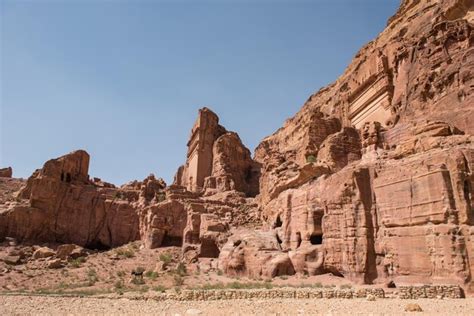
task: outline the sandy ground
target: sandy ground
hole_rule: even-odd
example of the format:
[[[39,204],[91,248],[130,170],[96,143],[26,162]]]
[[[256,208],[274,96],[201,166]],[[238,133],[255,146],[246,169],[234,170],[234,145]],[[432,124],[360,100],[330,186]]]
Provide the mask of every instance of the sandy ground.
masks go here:
[[[178,263],[181,252],[181,247],[166,247],[154,249],[142,249],[139,242],[131,243],[108,251],[93,253],[87,256],[84,262],[78,263],[70,262],[60,269],[48,269],[45,265],[47,259],[30,260],[26,263],[11,265],[2,262],[1,258],[8,255],[11,251],[20,249],[24,246],[9,246],[5,242],[0,244],[0,293],[18,292],[37,293],[41,292],[56,293],[76,293],[80,292],[94,294],[122,291],[127,292],[133,291],[140,292],[152,291],[158,287],[171,289],[177,286],[175,269]],[[254,280],[246,278],[236,278],[225,276],[214,267],[217,259],[201,258],[199,265],[187,265],[187,271],[182,277],[181,288],[191,288],[198,287],[208,284],[224,284],[232,282],[251,283],[265,283],[265,280]],[[276,286],[303,286],[319,284],[326,286],[352,285],[349,280],[329,274],[314,276],[302,276],[298,275],[275,278],[267,285]],[[144,273],[144,284],[131,284],[131,272],[141,266],[147,272],[156,271],[153,275]],[[165,270],[158,268],[161,262],[160,255],[167,254],[171,261]],[[125,250],[129,252],[129,258],[117,254]],[[49,244],[41,245],[55,248]]]
[[[88,298],[76,298],[41,296],[0,296],[0,315],[142,315],[270,315],[402,315],[406,314],[417,315],[474,315],[474,299],[441,300],[423,299],[416,300],[380,299],[372,302],[364,299],[332,299],[302,300],[285,299],[263,300],[238,300],[195,302],[179,302],[173,301],[159,302],[151,300],[110,299]],[[418,303],[422,308],[424,312],[404,312],[404,307],[410,303]]]

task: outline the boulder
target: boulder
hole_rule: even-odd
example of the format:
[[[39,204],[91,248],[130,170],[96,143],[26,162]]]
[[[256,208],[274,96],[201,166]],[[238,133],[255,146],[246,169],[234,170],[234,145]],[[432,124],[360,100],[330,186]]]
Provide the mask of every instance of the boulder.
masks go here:
[[[7,264],[12,265],[16,265],[21,263],[21,257],[18,255],[9,255],[2,257],[2,259],[1,260]]]
[[[64,265],[61,259],[57,258],[55,259],[51,259],[46,262],[48,268],[51,269],[58,269],[63,267]]]
[[[245,230],[239,230],[234,233],[223,247],[219,257],[218,268],[229,275],[240,276],[245,276],[253,278],[258,278],[263,277],[270,278],[282,275],[293,275],[295,271],[288,254],[281,252],[280,246],[274,233],[270,232]]]
[[[414,303],[409,303],[411,304],[407,304],[404,309],[407,312],[422,312],[423,310],[418,304]]]
[[[83,248],[77,245],[71,244],[64,244],[57,247],[56,252],[56,256],[61,259],[64,260],[71,258],[72,259],[76,259],[79,257],[83,257],[87,256],[87,251]]]
[[[53,249],[46,247],[41,247],[37,249],[36,249],[33,254],[33,259],[37,259],[46,258],[52,257],[56,255],[55,251]]]

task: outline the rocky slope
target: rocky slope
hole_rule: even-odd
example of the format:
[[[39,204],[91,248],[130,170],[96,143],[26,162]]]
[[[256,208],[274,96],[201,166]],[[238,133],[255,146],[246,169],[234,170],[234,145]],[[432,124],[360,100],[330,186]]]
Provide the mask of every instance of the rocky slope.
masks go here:
[[[433,1],[405,0],[379,36],[360,50],[344,73],[337,81],[313,94],[294,117],[286,121],[283,127],[260,143],[253,158],[236,133],[227,131],[219,122],[217,115],[207,108],[201,109],[191,132],[185,164],[178,169],[173,186],[151,176],[140,182],[134,181],[119,188],[88,175],[89,155],[81,150],[47,162],[24,183],[11,178],[11,168],[0,172],[0,238],[13,237],[20,241],[48,241],[58,243],[73,243],[87,248],[106,249],[140,239],[145,247],[182,246],[182,261],[191,265],[205,258],[218,258],[218,268],[229,275],[257,278],[296,274],[315,275],[330,273],[360,283],[386,283],[392,286],[405,283],[456,283],[473,292],[474,254],[474,210],[472,204],[474,177],[474,114],[474,0],[443,0]]]

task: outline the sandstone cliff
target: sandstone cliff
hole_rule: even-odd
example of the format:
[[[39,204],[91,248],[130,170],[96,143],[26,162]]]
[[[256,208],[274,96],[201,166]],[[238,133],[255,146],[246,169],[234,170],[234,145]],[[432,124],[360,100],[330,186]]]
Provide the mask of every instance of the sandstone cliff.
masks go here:
[[[286,121],[283,127],[262,141],[255,151],[255,158],[262,166],[258,200],[267,229],[274,229],[283,250],[298,251],[312,244],[324,257],[323,269],[360,282],[422,282],[441,280],[463,283],[472,280],[473,234],[472,181],[474,117],[474,35],[472,31],[474,20],[474,1],[404,1],[399,10],[389,21],[386,29],[373,41],[363,47],[343,74],[337,81],[313,94],[294,117]],[[320,256],[315,257],[309,261],[318,261]]]
[[[202,258],[218,258],[219,269],[230,275],[240,275],[258,278],[292,274],[317,274],[330,273],[361,283],[456,283],[474,291],[474,209],[472,205],[474,186],[474,31],[474,0],[443,0],[433,1],[405,0],[379,36],[360,50],[342,76],[334,83],[310,96],[299,112],[282,127],[259,144],[253,158],[236,133],[227,131],[219,122],[217,115],[207,108],[201,109],[191,132],[185,164],[178,169],[173,185],[169,186],[152,175],[141,181],[135,181],[118,188],[97,178],[91,180],[88,173],[89,155],[81,150],[47,162],[24,183],[4,171],[0,177],[0,237],[14,237],[21,241],[34,240],[74,243],[91,248],[102,249],[141,239],[145,247],[181,246],[183,260],[188,263],[198,262]]]

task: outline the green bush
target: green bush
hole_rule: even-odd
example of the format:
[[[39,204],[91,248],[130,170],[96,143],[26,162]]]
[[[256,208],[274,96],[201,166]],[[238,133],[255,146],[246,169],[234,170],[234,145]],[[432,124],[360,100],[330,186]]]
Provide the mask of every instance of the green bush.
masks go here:
[[[115,250],[116,254],[120,257],[127,258],[133,258],[135,255],[134,250],[131,248],[120,248]]]
[[[166,291],[166,287],[165,287],[162,285],[158,285],[154,287],[153,286],[153,290],[159,292],[164,292]]]
[[[121,280],[117,280],[114,284],[115,289],[119,290],[124,288],[124,281],[120,279]]]
[[[93,286],[99,279],[97,275],[97,273],[95,269],[91,268],[89,268],[87,274],[87,281],[89,286]]]
[[[180,262],[177,266],[175,271],[178,275],[182,277],[183,276],[187,275],[187,272],[186,267],[184,263]]]
[[[156,198],[157,198],[157,202],[161,202],[165,200],[166,200],[166,194],[163,192],[159,192],[161,193],[157,193]]]
[[[132,272],[136,274],[143,274],[145,272],[145,268],[140,266],[139,266],[135,268]]]
[[[84,257],[79,257],[75,259],[71,259],[69,262],[69,265],[74,268],[78,268],[81,267],[82,263],[86,262],[86,258]]]
[[[171,255],[168,253],[161,253],[159,257],[160,261],[161,261],[165,264],[167,264],[171,263],[172,259]]]
[[[145,284],[145,282],[143,278],[141,277],[134,276],[131,281],[132,284],[137,285],[141,285]]]
[[[153,280],[154,280],[158,277],[158,273],[154,271],[148,271],[146,272],[145,273],[145,277],[149,278]]]
[[[314,163],[318,160],[317,159],[314,155],[310,155],[306,156],[306,162],[309,163]]]

